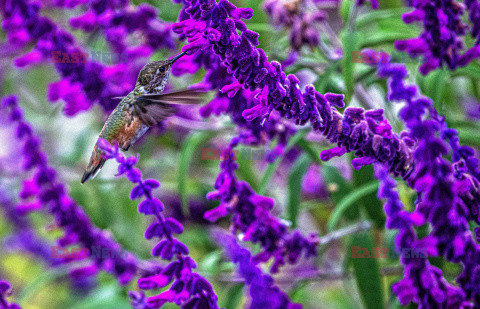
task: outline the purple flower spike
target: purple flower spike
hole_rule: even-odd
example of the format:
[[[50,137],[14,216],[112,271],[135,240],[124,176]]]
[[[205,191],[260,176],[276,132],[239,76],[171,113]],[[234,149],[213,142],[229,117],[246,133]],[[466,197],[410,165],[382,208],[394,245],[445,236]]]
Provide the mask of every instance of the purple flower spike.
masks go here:
[[[188,256],[188,247],[174,238],[173,234],[179,234],[183,232],[183,226],[176,220],[172,218],[165,218],[162,213],[163,209],[163,204],[153,196],[152,191],[161,185],[156,179],[143,179],[141,171],[135,167],[137,161],[136,157],[125,158],[119,151],[116,145],[112,146],[106,140],[100,140],[98,145],[108,159],[115,159],[119,164],[119,175],[123,175],[135,184],[130,195],[131,199],[143,198],[138,207],[139,212],[147,215],[154,216],[156,220],[147,229],[145,233],[145,239],[159,238],[159,242],[152,250],[152,255],[171,262],[164,268],[152,274],[143,277],[138,280],[138,287],[143,290],[157,289],[170,285],[169,289],[157,295],[147,297],[141,292],[129,292],[133,308],[159,308],[168,302],[177,304],[184,308],[217,308],[217,298],[210,283],[192,270],[196,267],[195,262]]]
[[[279,27],[283,27],[289,30],[289,39],[292,50],[299,51],[304,45],[312,48],[318,46],[320,42],[319,29],[318,25],[327,18],[327,13],[321,10],[319,10],[314,6],[310,7],[308,2],[304,1],[291,1],[269,0],[264,2],[264,9],[269,16],[273,25]]]
[[[287,295],[274,285],[274,281],[272,277],[263,273],[260,268],[257,267],[253,260],[250,251],[244,248],[237,243],[234,237],[224,232],[216,231],[213,235],[229,257],[237,266],[239,275],[245,279],[245,283],[249,288],[251,298],[251,302],[248,308],[263,309],[261,308],[276,309],[298,309],[303,307],[299,304],[291,303]]]
[[[268,61],[265,52],[257,47],[257,37],[252,34],[234,12],[239,9],[226,0],[219,2],[208,0],[204,2],[186,2],[179,21],[174,26],[174,31],[186,37],[190,43],[183,48],[193,53],[200,45],[203,49],[191,57],[196,57],[198,63],[203,63],[212,59],[211,52],[217,55],[226,67],[226,71],[217,67],[207,66],[211,72],[207,74],[206,78],[209,89],[222,88],[231,100],[226,112],[231,111],[232,119],[243,128],[247,127],[252,132],[242,138],[243,141],[261,140],[260,132],[266,131],[268,137],[279,136],[283,147],[293,130],[289,128],[281,133],[270,128],[285,127],[280,117],[294,120],[298,125],[304,125],[309,122],[315,131],[325,135],[329,141],[348,152],[354,151],[357,157],[367,157],[364,162],[379,162],[387,165],[390,171],[395,175],[405,176],[410,172],[413,165],[411,154],[411,144],[408,139],[401,138],[391,132],[390,126],[376,115],[369,114],[365,115],[362,109],[348,107],[343,116],[335,108],[344,106],[343,95],[330,94],[324,95],[317,92],[312,85],[308,85],[301,91],[298,78],[293,75],[288,76],[282,71],[280,63]],[[229,84],[219,84],[219,76]],[[273,160],[278,154],[273,152],[269,160]],[[216,32],[215,39],[208,35],[212,32]],[[272,126],[268,125],[273,117]]]
[[[401,217],[417,224],[429,223],[432,229],[429,236],[417,242],[419,247],[428,248],[428,254],[442,256],[449,261],[462,264],[463,270],[457,278],[460,288],[449,286],[438,269],[422,266],[422,270],[419,274],[418,263],[406,269],[405,278],[397,289],[400,299],[426,305],[430,302],[449,308],[467,306],[472,299],[477,307],[480,293],[480,274],[477,270],[480,257],[480,247],[469,230],[468,221],[479,222],[478,213],[480,205],[479,175],[478,160],[474,157],[472,148],[460,145],[456,131],[447,128],[445,118],[438,115],[431,99],[419,95],[416,87],[405,84],[404,80],[407,76],[405,65],[391,64],[379,64],[378,75],[388,79],[389,90],[388,98],[392,100],[400,100],[406,103],[399,113],[408,130],[401,135],[408,136],[415,146],[413,154],[415,164],[411,172],[404,177],[410,187],[417,191],[416,209],[413,214],[402,214]],[[416,247],[411,244],[415,236],[404,228],[396,239],[397,247]],[[424,286],[431,296],[425,297],[411,298],[412,290],[421,295],[425,292],[416,282],[433,282],[437,280],[438,284]],[[396,228],[403,226],[400,220],[392,218],[386,221]],[[452,150],[453,164],[443,158]],[[412,282],[414,286],[409,291],[405,287]],[[388,180],[384,176],[380,175],[384,182]],[[402,258],[404,264],[411,261]],[[387,217],[393,215],[387,210]],[[420,275],[422,280],[414,279]]]
[[[465,5],[456,0],[444,2],[433,0],[425,1],[413,1],[412,4],[414,10],[403,15],[403,19],[405,23],[422,22],[424,29],[418,38],[409,39],[395,42],[395,46],[398,50],[407,52],[413,57],[423,56],[423,63],[419,69],[422,74],[426,75],[433,70],[445,66],[451,70],[465,66],[473,60],[480,58],[480,49],[478,45],[480,42],[480,4],[477,0],[465,1]],[[463,39],[468,30],[470,30],[472,36],[476,41],[475,45],[468,49],[465,46]],[[472,24],[470,27],[461,19],[466,7],[469,12],[469,17]]]

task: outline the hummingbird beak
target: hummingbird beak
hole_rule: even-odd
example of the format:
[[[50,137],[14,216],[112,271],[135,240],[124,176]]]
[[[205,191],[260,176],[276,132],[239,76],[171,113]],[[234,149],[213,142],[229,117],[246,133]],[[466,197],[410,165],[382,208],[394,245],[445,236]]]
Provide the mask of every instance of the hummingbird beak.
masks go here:
[[[182,53],[176,56],[170,60],[169,64],[171,65],[177,60],[181,57],[186,54],[186,52],[182,52]]]

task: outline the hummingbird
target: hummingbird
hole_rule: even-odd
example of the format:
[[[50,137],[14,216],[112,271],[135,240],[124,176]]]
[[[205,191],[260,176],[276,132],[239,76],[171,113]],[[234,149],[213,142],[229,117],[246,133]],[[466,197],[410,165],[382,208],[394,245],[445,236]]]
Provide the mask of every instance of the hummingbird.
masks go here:
[[[177,110],[178,104],[198,104],[203,102],[202,97],[204,92],[193,90],[183,90],[164,94],[163,92],[168,79],[172,64],[186,53],[184,52],[169,60],[157,61],[146,64],[141,70],[138,76],[135,87],[129,94],[125,96],[109,116],[102,129],[93,150],[89,163],[81,180],[82,183],[94,178],[103,166],[106,161],[102,151],[98,148],[98,139],[104,139],[111,143],[116,143],[123,151],[127,151],[133,143],[134,143],[147,132],[148,128],[174,114]]]

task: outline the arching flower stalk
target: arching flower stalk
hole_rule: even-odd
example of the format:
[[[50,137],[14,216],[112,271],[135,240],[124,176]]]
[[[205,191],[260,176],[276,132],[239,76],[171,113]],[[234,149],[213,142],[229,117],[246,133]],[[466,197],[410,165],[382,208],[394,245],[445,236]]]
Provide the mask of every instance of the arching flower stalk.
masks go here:
[[[164,207],[161,201],[153,196],[152,191],[161,185],[156,179],[143,179],[141,171],[135,167],[137,157],[126,157],[119,152],[118,146],[113,146],[104,140],[100,140],[99,146],[107,159],[114,159],[119,163],[118,170],[118,176],[124,175],[134,185],[129,198],[134,199],[144,198],[138,206],[138,212],[148,216],[152,216],[156,219],[147,229],[145,233],[145,239],[159,238],[160,242],[152,249],[152,255],[171,262],[167,266],[152,275],[138,279],[138,286],[143,290],[159,289],[171,285],[167,290],[157,295],[146,298],[142,292],[130,292],[129,295],[132,299],[132,305],[136,308],[159,308],[167,302],[174,303],[184,308],[217,308],[217,297],[210,283],[197,273],[192,271],[197,265],[188,255],[189,251],[186,245],[174,238],[174,234],[181,234],[183,230],[183,225],[173,218],[165,218],[162,212]]]

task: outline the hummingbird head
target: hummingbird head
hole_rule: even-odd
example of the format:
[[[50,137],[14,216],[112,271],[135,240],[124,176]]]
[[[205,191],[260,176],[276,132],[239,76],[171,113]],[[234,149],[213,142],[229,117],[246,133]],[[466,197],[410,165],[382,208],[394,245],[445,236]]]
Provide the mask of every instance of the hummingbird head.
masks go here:
[[[168,79],[172,64],[186,53],[184,52],[171,59],[162,61],[156,61],[149,63],[144,66],[140,72],[137,80],[136,87],[138,89],[145,94],[158,94],[162,93],[164,89]]]

